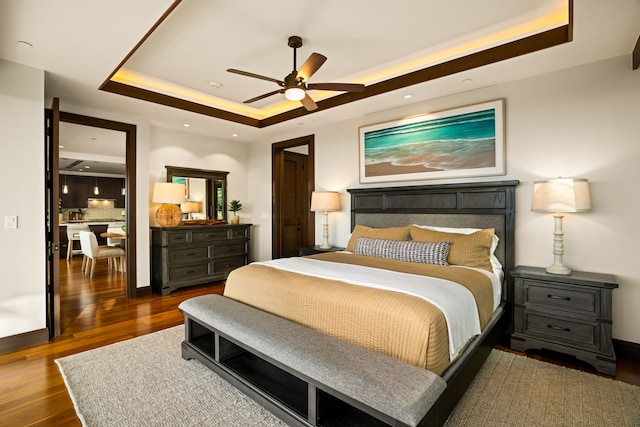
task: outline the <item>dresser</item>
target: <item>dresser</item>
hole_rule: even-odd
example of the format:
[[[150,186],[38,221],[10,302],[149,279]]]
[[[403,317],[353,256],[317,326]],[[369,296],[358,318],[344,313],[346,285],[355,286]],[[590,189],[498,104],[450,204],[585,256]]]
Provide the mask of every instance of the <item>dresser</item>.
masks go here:
[[[613,275],[575,271],[568,275],[547,274],[544,268],[518,266],[510,273],[514,279],[514,330],[511,337],[511,348],[520,351],[531,349],[546,349],[571,355],[590,364],[601,373],[616,376],[616,359],[612,342],[612,292],[618,285]]]
[[[248,263],[249,257],[250,224],[233,225],[229,224],[206,226],[180,226],[172,228],[152,227],[151,276],[152,289],[156,292],[166,295],[175,290],[182,287],[212,282],[226,279],[230,271]]]

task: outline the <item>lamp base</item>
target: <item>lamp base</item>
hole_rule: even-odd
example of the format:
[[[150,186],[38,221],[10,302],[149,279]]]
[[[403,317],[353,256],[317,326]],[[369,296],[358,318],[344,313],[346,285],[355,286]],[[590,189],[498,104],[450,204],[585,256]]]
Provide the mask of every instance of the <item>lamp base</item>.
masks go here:
[[[571,274],[571,269],[561,264],[554,264],[546,268],[546,272],[552,274],[564,275],[568,275]]]
[[[156,212],[155,217],[158,223],[162,227],[176,227],[181,223],[182,219],[182,212],[178,206],[173,204],[162,204]]]

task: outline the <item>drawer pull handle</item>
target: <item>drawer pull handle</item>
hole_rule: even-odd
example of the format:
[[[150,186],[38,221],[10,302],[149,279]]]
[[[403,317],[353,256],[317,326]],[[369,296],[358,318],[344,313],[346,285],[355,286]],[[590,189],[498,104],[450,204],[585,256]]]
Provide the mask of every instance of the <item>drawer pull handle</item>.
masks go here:
[[[571,299],[570,297],[554,295],[550,294],[548,294],[548,298],[560,300],[570,301]]]
[[[195,273],[195,270],[189,270],[186,272],[190,274],[191,273]]]
[[[185,253],[185,255],[189,256],[193,256],[197,254],[193,252],[187,252],[189,253]]]
[[[550,325],[547,325],[548,328],[555,330],[566,332],[570,332],[572,330],[569,328],[567,328]]]

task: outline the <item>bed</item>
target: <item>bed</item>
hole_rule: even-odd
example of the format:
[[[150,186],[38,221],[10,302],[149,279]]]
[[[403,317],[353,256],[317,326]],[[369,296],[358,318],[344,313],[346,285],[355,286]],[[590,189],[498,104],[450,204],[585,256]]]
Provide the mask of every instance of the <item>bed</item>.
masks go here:
[[[323,333],[376,351],[436,373],[446,381],[447,387],[426,415],[430,424],[442,425],[461,397],[497,340],[509,327],[510,271],[514,265],[514,214],[516,181],[421,186],[350,189],[352,234],[347,253],[331,253],[252,264],[236,270],[229,276],[225,290],[226,297],[306,326]],[[446,297],[419,295],[424,287],[424,276],[435,276],[428,282],[429,294],[441,287]],[[459,249],[468,247],[476,248],[470,252]],[[393,290],[386,285],[394,281]],[[427,251],[428,260],[421,259]]]

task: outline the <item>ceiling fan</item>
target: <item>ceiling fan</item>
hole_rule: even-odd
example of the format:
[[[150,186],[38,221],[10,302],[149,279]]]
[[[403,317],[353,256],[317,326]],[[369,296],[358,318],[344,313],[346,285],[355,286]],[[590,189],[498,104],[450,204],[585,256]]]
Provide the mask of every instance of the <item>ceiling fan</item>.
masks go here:
[[[308,79],[320,68],[327,59],[326,56],[313,52],[298,71],[296,67],[296,49],[302,46],[302,39],[298,36],[291,36],[288,40],[288,46],[293,48],[293,71],[282,80],[277,79],[253,73],[235,69],[227,69],[228,72],[269,81],[274,82],[280,86],[281,88],[247,100],[243,103],[251,103],[279,93],[284,94],[287,99],[293,101],[300,101],[307,111],[312,111],[318,108],[313,99],[305,91],[314,89],[319,90],[353,92],[362,92],[365,87],[363,84],[339,83],[308,83]]]

